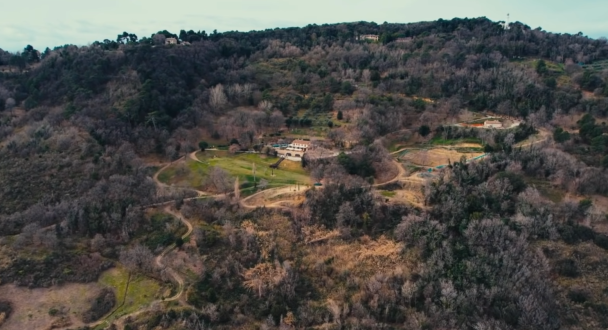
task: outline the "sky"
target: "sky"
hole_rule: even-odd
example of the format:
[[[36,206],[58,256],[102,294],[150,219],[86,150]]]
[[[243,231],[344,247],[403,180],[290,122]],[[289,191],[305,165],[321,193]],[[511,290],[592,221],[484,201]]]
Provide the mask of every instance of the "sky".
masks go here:
[[[512,21],[519,21],[533,28],[541,27],[547,31],[559,33],[581,33],[593,38],[608,37],[608,20],[604,17],[608,10],[608,1],[604,0],[432,0],[218,0],[172,0],[168,1],[146,0],[28,0],[28,2],[0,0],[1,15],[0,22],[0,48],[12,52],[19,51],[29,44],[40,50],[66,44],[85,45],[105,39],[116,39],[117,34],[127,31],[140,37],[147,36],[164,29],[177,34],[182,30],[204,30],[209,33],[215,29],[219,32],[234,30],[242,31],[259,30],[278,27],[300,27],[312,24],[364,21],[380,23],[405,23],[446,19],[484,16],[495,21],[506,20],[508,12]]]

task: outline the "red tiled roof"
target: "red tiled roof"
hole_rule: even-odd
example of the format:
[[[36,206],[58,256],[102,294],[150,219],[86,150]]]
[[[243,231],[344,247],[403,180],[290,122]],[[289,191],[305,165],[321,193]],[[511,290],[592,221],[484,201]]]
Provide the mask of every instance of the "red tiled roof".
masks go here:
[[[310,145],[310,141],[299,140],[295,140],[290,144],[302,144],[310,146],[308,145]]]

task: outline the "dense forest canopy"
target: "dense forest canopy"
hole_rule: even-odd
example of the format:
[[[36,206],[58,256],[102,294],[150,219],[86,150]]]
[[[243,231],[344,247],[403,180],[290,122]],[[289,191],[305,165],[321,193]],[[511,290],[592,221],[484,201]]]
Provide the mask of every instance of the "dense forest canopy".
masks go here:
[[[578,104],[576,93],[553,83],[550,70],[546,70],[538,77],[531,77],[508,63],[514,59],[533,57],[560,63],[587,63],[608,59],[608,46],[604,40],[593,40],[580,35],[554,34],[513,22],[509,30],[485,18],[479,18],[409,24],[350,23],[248,32],[207,33],[182,30],[179,35],[163,31],[141,39],[126,32],[111,40],[96,42],[87,47],[65,46],[39,54],[28,45],[20,55],[2,54],[1,61],[19,66],[40,61],[39,66],[9,86],[10,94],[1,96],[3,103],[9,97],[29,108],[39,105],[56,105],[71,102],[77,107],[82,107],[79,102],[100,97],[101,92],[107,92],[108,82],[125,81],[131,73],[137,73],[135,81],[128,81],[138,97],[115,96],[106,101],[106,107],[118,109],[124,120],[140,125],[151,112],[159,116],[161,125],[170,126],[171,121],[197,105],[196,100],[208,98],[209,88],[216,85],[253,84],[286,115],[291,115],[301,104],[288,95],[275,95],[278,86],[288,86],[297,93],[319,95],[334,91],[341,83],[368,78],[380,86],[380,91],[434,98],[452,98],[476,110],[507,108],[502,110],[511,114],[527,114],[545,107],[549,114],[557,110],[567,111]],[[273,72],[265,73],[260,66],[249,66],[261,59],[288,59],[279,70],[291,72],[290,76],[279,80]],[[604,78],[597,74],[585,73],[577,81],[583,89],[591,92],[605,87]],[[191,43],[186,47],[155,47],[166,37],[178,37],[180,41]],[[362,34],[380,34],[380,44],[360,44],[355,41]],[[400,37],[412,37],[412,41],[404,44],[394,41]],[[604,111],[603,105],[590,104],[599,111]],[[116,104],[119,97],[125,104]]]
[[[40,287],[73,282],[94,283],[104,271],[116,265],[160,283],[170,283],[171,274],[157,264],[168,245],[176,247],[182,259],[201,266],[189,273],[178,308],[168,303],[131,319],[124,328],[245,328],[248,323],[263,329],[311,328],[352,329],[585,329],[608,327],[608,287],[603,276],[608,265],[606,211],[601,204],[608,195],[608,137],[608,42],[579,35],[555,34],[517,22],[505,26],[482,17],[406,24],[355,22],[246,32],[162,31],[141,38],[129,32],[82,47],[66,45],[40,51],[29,45],[16,54],[0,50],[0,284]],[[212,168],[205,180],[187,188],[161,184],[157,175],[169,162],[190,164],[173,170],[186,178],[195,166],[196,150],[222,149],[225,154],[248,153],[276,157],[262,139],[288,144],[298,131],[319,132],[323,138],[312,142],[317,150],[335,152],[335,157],[304,157],[300,171],[323,187],[308,189],[294,207],[246,208],[236,191],[267,186],[269,182],[239,182],[218,166]],[[451,159],[445,166],[427,169],[400,163],[399,147],[410,144],[421,150],[450,140],[478,145],[482,160]],[[473,117],[499,116],[523,122],[503,131],[455,125]],[[390,179],[420,171],[419,204],[394,199],[409,181]],[[84,323],[100,318],[113,307],[114,291],[102,291]],[[0,316],[9,318],[13,310],[9,298],[0,296]],[[185,241],[183,223],[166,214],[196,219]],[[363,35],[377,35],[379,40],[364,40]],[[206,192],[222,198],[201,199]]]

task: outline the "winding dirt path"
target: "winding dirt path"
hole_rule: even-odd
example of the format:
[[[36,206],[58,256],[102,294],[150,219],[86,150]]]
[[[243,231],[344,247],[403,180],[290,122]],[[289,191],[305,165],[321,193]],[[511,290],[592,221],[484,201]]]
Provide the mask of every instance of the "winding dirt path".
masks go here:
[[[183,293],[184,289],[184,280],[174,269],[163,264],[162,259],[177,246],[174,244],[165,249],[162,253],[155,258],[155,262],[158,267],[162,269],[166,269],[173,278],[178,285],[178,289],[175,295],[171,297],[165,299],[162,301],[173,301],[179,299]],[[193,232],[193,227],[191,223],[178,211],[178,212],[171,210],[170,206],[166,206],[163,210],[164,212],[172,215],[177,218],[185,224],[188,229],[186,233],[180,238],[185,239]]]
[[[289,207],[282,205],[283,201],[279,200],[269,202],[268,204],[264,203],[261,206],[260,203],[254,204],[249,204],[250,201],[263,195],[267,195],[266,198],[270,198],[287,193],[295,193],[302,194],[311,188],[309,187],[300,185],[298,191],[296,191],[296,185],[288,185],[290,186],[285,186],[263,190],[240,200],[240,205],[247,209],[254,209],[262,206],[268,208],[272,208],[289,209]],[[387,185],[392,183],[401,181],[405,174],[405,170],[402,165],[393,159],[393,164],[397,167],[398,171],[397,175],[390,180],[380,183],[376,183],[370,186],[375,188],[381,186]],[[316,187],[316,189],[322,189],[322,185],[321,187]]]
[[[149,306],[128,314],[123,315],[112,321],[120,329],[124,328],[124,323],[127,318],[136,316],[146,311],[150,310],[159,303],[179,300],[184,293],[185,281],[181,275],[174,269],[162,262],[166,255],[175,249],[177,245],[173,244],[162,251],[155,259],[156,266],[167,271],[177,285],[177,292],[172,296],[167,298],[159,299],[152,301]],[[185,240],[193,231],[193,224],[179,212],[172,209],[170,205],[176,201],[168,201],[145,206],[146,207],[151,207],[164,206],[163,211],[179,219],[187,228],[187,232],[180,237]],[[92,328],[102,324],[110,325],[109,319],[120,307],[120,305],[102,319],[85,325]],[[159,187],[170,187],[159,181],[158,176],[161,172],[184,157],[184,155],[178,159],[161,167],[154,175],[153,179]],[[203,192],[204,195],[199,194],[202,192],[196,190],[200,196],[184,199],[185,200],[191,200],[203,198],[211,198],[224,196],[226,195],[209,195]],[[62,329],[68,329],[72,326],[70,326]]]
[[[551,134],[550,132],[546,130],[541,128],[538,134],[533,136],[534,140],[530,138],[527,139],[527,141],[523,141],[517,144],[513,145],[514,149],[516,147],[521,147],[521,148],[530,146],[547,141],[549,138]]]
[[[202,164],[204,164],[204,162],[203,162],[196,157],[196,153],[199,151],[195,151],[189,154],[188,155],[190,159]]]
[[[169,163],[168,163],[162,167],[153,175],[153,179],[155,183],[159,186],[164,187],[170,187],[170,186],[166,184],[159,181],[158,177],[160,173],[172,165],[180,160],[186,156],[183,156],[179,158]]]
[[[157,179],[161,172],[165,170],[177,162],[183,159],[187,156],[183,156],[171,162],[166,164],[159,169],[153,176],[153,180],[158,186],[166,188],[181,189],[189,190],[194,191],[198,194],[198,197],[188,198],[183,200],[190,200],[199,198],[203,197],[207,197],[218,196],[216,195],[210,195],[206,192],[190,187],[175,186],[166,184]],[[205,164],[198,159],[195,155],[197,151],[188,154],[188,158],[189,158],[202,164]],[[160,203],[158,204],[148,205],[150,206],[159,206],[165,203]]]
[[[398,171],[397,175],[392,179],[388,181],[380,183],[373,184],[372,187],[377,187],[385,185],[399,181],[405,174],[405,170],[401,164],[395,160],[392,160],[393,164],[397,167]]]
[[[123,315],[112,321],[115,324],[120,328],[124,327],[124,323],[127,318],[136,316],[150,310],[156,305],[163,302],[179,300],[183,296],[185,285],[185,280],[176,270],[166,264],[163,259],[172,251],[177,247],[174,244],[164,249],[155,259],[156,266],[167,271],[177,285],[177,292],[171,297],[156,300],[151,302],[148,307],[143,308],[131,313]],[[294,192],[296,186],[292,185],[264,190],[240,200],[240,205],[247,209],[255,209],[261,205],[250,205],[247,202],[263,194],[269,194],[271,198],[286,193]],[[186,238],[192,233],[193,229],[192,223],[179,212],[172,209],[170,205],[176,201],[168,201],[144,206],[147,207],[153,207],[164,206],[163,211],[179,219],[188,229],[186,233],[182,235],[182,239]],[[397,161],[393,160],[393,163],[397,166],[398,172],[394,178],[388,181],[381,183],[373,184],[372,187],[376,187],[388,184],[402,180],[406,170]],[[158,177],[161,172],[176,162],[181,160],[185,155],[178,159],[161,167],[153,176],[154,182],[160,187],[172,187],[159,181]],[[197,191],[200,196],[183,199],[186,201],[204,198],[217,198],[226,197],[228,194],[210,195],[207,193],[190,188],[182,188]],[[268,208],[287,209],[291,209],[291,206],[282,205],[285,201],[278,200],[263,205]],[[113,314],[115,310],[107,316],[100,320],[86,325],[90,327],[94,327],[103,324],[111,325],[107,318]],[[202,163],[196,156],[196,151],[187,155],[192,160]],[[303,193],[311,188],[307,186],[300,186],[298,193]]]
[[[162,253],[155,258],[155,263],[159,268],[167,270],[167,271],[177,285],[178,288],[176,293],[171,297],[160,299],[150,302],[149,306],[138,310],[128,314],[123,315],[112,321],[120,329],[122,329],[127,318],[136,316],[152,309],[156,305],[163,302],[174,301],[179,300],[183,294],[185,285],[185,281],[181,275],[171,267],[165,265],[163,261],[165,256],[176,248],[175,244],[172,245],[164,249]],[[163,211],[179,219],[188,229],[186,233],[181,236],[183,240],[192,233],[193,229],[191,222],[186,219],[179,211],[176,212],[172,210],[170,206],[166,206]],[[101,320],[87,324],[86,325],[92,328],[102,324],[111,325],[107,318],[114,314],[120,307],[120,306],[116,308],[109,314]],[[69,330],[70,327],[64,328]]]
[[[240,200],[240,205],[247,209],[254,209],[261,206],[275,208],[285,208],[287,207],[276,204],[282,201],[274,201],[267,204],[259,205],[261,204],[248,204],[249,201],[263,195],[268,195],[267,198],[271,198],[282,194],[289,193],[297,193],[302,194],[311,188],[310,187],[301,185],[299,187],[299,191],[295,191],[298,187],[295,185],[288,185],[290,186],[285,186],[267,189],[256,193]]]

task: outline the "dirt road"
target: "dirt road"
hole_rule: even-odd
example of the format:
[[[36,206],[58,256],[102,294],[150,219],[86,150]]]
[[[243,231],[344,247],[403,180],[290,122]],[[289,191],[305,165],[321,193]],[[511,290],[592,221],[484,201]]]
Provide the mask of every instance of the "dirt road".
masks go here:
[[[295,185],[290,185],[281,187],[266,189],[242,199],[241,198],[240,205],[247,209],[254,209],[261,206],[275,208],[286,208],[278,204],[281,201],[275,201],[267,204],[265,203],[250,204],[251,201],[264,195],[268,198],[276,197],[276,196],[288,193],[293,193],[304,194],[311,187],[299,185],[299,187]]]
[[[548,131],[544,129],[539,129],[539,133],[529,138],[525,141],[523,141],[514,145],[513,144],[513,148],[520,147],[522,148],[547,141],[551,135],[552,134]]]
[[[398,174],[392,179],[388,181],[381,183],[377,183],[372,185],[372,187],[377,187],[385,185],[399,181],[405,173],[405,170],[402,165],[398,162],[394,160],[393,159],[393,164],[397,167],[398,171]]]
[[[202,164],[204,164],[204,162],[203,162],[196,157],[196,153],[199,151],[195,151],[193,152],[188,155],[190,159]]]
[[[264,195],[266,199],[289,193],[305,194],[304,193],[311,188],[307,186],[301,186],[292,185],[274,188],[261,191],[245,198],[240,201],[241,206],[247,209],[254,209],[258,207],[277,208],[289,209],[290,208],[281,204],[286,201],[277,200],[279,201],[251,203],[257,199]],[[405,174],[405,170],[401,164],[393,160],[393,164],[397,167],[398,171],[397,175],[392,179],[385,182],[373,184],[372,187],[377,187],[400,181]],[[316,188],[322,190],[322,186]]]
[[[177,271],[169,266],[167,266],[163,260],[165,256],[176,248],[176,244],[174,244],[162,250],[164,251],[155,258],[155,265],[163,270],[167,271],[177,285],[177,291],[173,296],[153,301],[148,307],[141,309],[129,314],[123,315],[113,321],[121,330],[124,325],[124,322],[127,317],[133,317],[138,315],[153,308],[156,304],[168,301],[175,301],[180,299],[184,291],[185,281]],[[146,207],[161,206],[165,206],[162,211],[179,219],[187,228],[187,232],[181,238],[185,239],[192,233],[193,229],[192,223],[179,212],[172,209],[170,205],[175,201],[169,201],[167,202],[160,203],[153,205],[149,205]],[[100,320],[86,325],[92,328],[102,324],[110,325],[110,322],[106,319],[116,311],[114,310],[107,316]],[[153,178],[156,184],[161,187],[166,187],[168,186],[157,180],[159,173],[174,163],[175,161],[162,167],[154,174]],[[189,198],[184,200],[191,200],[203,197],[214,197],[225,196],[222,195],[199,196],[197,197]],[[69,329],[70,327],[64,328]]]
[[[167,164],[162,167],[153,175],[153,179],[155,183],[159,186],[164,187],[169,187],[168,185],[161,182],[158,179],[159,174],[167,168],[183,158],[185,157],[183,156]]]
[[[191,187],[184,187],[178,186],[168,185],[160,181],[159,181],[158,177],[162,171],[166,170],[169,167],[179,161],[186,158],[183,156],[176,160],[169,163],[160,168],[153,176],[154,182],[160,187],[176,189],[182,189],[194,191],[198,194],[198,197],[190,198],[183,200],[188,200],[195,199],[206,196],[210,197],[208,193]],[[188,154],[188,159],[189,158],[200,163],[204,163],[198,159],[195,155],[197,151]],[[159,206],[165,203],[158,203],[160,204],[148,205],[151,206]]]
[[[158,267],[162,269],[166,269],[173,278],[178,285],[178,289],[176,293],[173,297],[166,298],[162,301],[173,301],[179,299],[183,293],[184,287],[184,279],[173,269],[164,265],[162,261],[163,258],[177,246],[174,244],[165,249],[160,255],[156,257],[155,262]],[[180,238],[185,239],[193,232],[193,227],[191,223],[178,211],[178,212],[171,210],[170,206],[167,206],[163,209],[165,213],[170,214],[179,219],[185,224],[188,229],[186,233]]]

